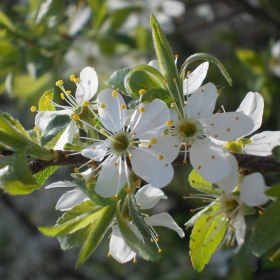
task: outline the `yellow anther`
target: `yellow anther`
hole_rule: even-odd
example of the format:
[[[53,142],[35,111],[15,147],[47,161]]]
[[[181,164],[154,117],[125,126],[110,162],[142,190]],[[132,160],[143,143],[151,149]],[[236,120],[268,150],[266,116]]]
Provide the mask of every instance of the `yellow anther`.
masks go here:
[[[150,145],[148,145],[148,148],[151,149],[153,147]]]
[[[144,89],[140,89],[139,92],[140,95],[142,95],[146,93],[146,90]]]
[[[36,132],[40,131],[39,130],[39,129],[36,125],[34,128],[35,133]]]
[[[179,56],[180,55],[175,54],[177,55],[174,55],[177,60]]]
[[[134,146],[135,144],[135,142],[133,141],[131,141],[130,145]]]
[[[217,93],[220,94],[221,94],[222,91],[221,90],[217,90]]]
[[[115,99],[117,96],[117,90],[113,90],[112,95]]]
[[[151,138],[150,143],[152,144],[156,144],[157,143],[157,139],[155,138]]]
[[[137,262],[136,258],[135,260],[134,258],[133,263],[136,264]]]
[[[132,156],[130,155],[129,154],[129,159],[132,160]]]
[[[74,137],[75,139],[79,139],[79,135],[77,133]]]
[[[164,158],[164,156],[162,155],[158,155],[158,160],[163,160]]]
[[[155,242],[158,243],[159,242],[159,238],[156,238]]]
[[[119,201],[117,200],[119,199],[117,195],[115,195],[114,198],[115,201]]]
[[[121,104],[121,106],[120,106],[123,111],[126,107],[126,105],[125,104]]]
[[[136,132],[133,132],[133,136],[137,135],[136,134]]]
[[[170,106],[172,107],[170,108],[175,108],[175,104],[173,103],[172,102]]]
[[[104,134],[105,133],[106,133],[104,128],[101,128],[100,131],[100,133]]]
[[[63,99],[64,101],[65,97],[64,93],[61,93],[60,95],[61,99]]]
[[[173,125],[173,121],[171,120],[169,121],[168,122],[167,120],[166,125],[170,127],[171,126]]]
[[[65,154],[64,157],[67,158],[69,157],[69,154]]]
[[[45,106],[49,106],[50,104],[50,100],[45,100],[44,104]]]
[[[176,84],[177,80],[177,79],[175,78],[173,79]]]
[[[110,252],[108,252],[107,255],[107,257],[111,257],[112,256]]]
[[[114,166],[117,166],[117,163],[115,161]]]
[[[187,74],[190,75],[191,73],[191,71],[187,71]]]
[[[162,249],[160,249],[159,248],[158,253],[162,253]]]
[[[79,169],[76,167],[75,166],[74,171],[75,173],[79,173]]]
[[[100,106],[103,110],[105,108],[105,104],[102,102],[101,101]]]
[[[91,159],[91,163],[94,163],[96,161],[93,159]]]
[[[142,107],[140,109],[139,107],[139,112],[142,113],[146,110],[144,109],[146,108]]]
[[[77,114],[73,114],[75,115],[72,115],[72,119],[77,120],[81,119],[80,118]]]
[[[130,193],[132,193],[132,189],[127,187],[125,190],[127,191],[125,192],[129,194]]]
[[[167,79],[164,79],[164,83],[167,83]]]
[[[59,80],[56,82],[56,86],[59,86],[63,85],[63,81],[61,80]]]
[[[71,93],[71,92],[72,91],[68,90],[64,92],[68,95],[72,94]]]
[[[83,102],[84,106],[89,106],[90,104],[90,102],[89,101],[85,101]]]
[[[37,109],[37,107],[35,106],[31,106],[30,109],[31,112],[35,112]]]
[[[187,164],[187,160],[183,160],[183,164]]]
[[[70,81],[74,81],[76,78],[74,74],[70,75]]]
[[[80,78],[75,78],[74,81],[75,83],[79,83],[81,81]]]

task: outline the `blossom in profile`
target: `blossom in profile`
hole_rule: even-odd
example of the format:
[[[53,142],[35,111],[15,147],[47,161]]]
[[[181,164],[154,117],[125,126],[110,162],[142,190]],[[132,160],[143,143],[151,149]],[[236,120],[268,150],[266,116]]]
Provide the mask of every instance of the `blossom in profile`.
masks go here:
[[[112,227],[112,231],[109,246],[109,255],[111,256],[119,262],[124,263],[136,258],[136,254],[125,242],[123,238],[117,223],[116,221]],[[151,239],[157,246],[160,253],[161,249],[159,248],[158,241],[159,237],[153,227],[158,226],[166,227],[176,231],[181,238],[185,235],[183,230],[181,229],[170,215],[170,214],[165,212],[150,216],[145,216],[144,220],[150,230],[151,235]],[[167,199],[162,190],[155,188],[150,185],[146,185],[138,190],[135,196],[136,202],[140,210],[144,210],[153,208],[161,199]],[[139,239],[143,241],[143,237],[133,222],[129,222],[129,226]]]
[[[155,187],[160,188],[164,187],[172,180],[174,172],[171,163],[178,153],[178,146],[172,145],[168,142],[162,140],[162,134],[167,127],[166,123],[170,121],[170,116],[168,108],[163,101],[156,99],[150,103],[146,104],[141,103],[135,110],[130,118],[127,118],[127,109],[123,98],[116,90],[106,89],[98,94],[97,103],[99,118],[103,128],[99,129],[92,127],[105,136],[106,140],[92,139],[95,143],[82,150],[81,154],[86,157],[92,160],[101,162],[98,168],[98,177],[96,182],[95,191],[100,195],[104,197],[109,197],[117,195],[120,190],[127,184],[127,191],[131,191],[130,180],[130,165],[133,172],[138,176]],[[168,156],[152,147],[152,144],[157,144],[159,137],[161,145],[165,150],[169,150]],[[150,143],[146,146],[141,146],[140,143]]]
[[[55,84],[62,90],[61,98],[69,104],[66,106],[57,104],[52,102],[55,106],[55,107],[62,108],[62,110],[54,111],[42,111],[37,114],[35,118],[35,125],[42,131],[44,131],[51,120],[55,117],[59,115],[69,115],[72,119],[59,139],[54,148],[56,150],[63,149],[64,145],[69,142],[72,142],[76,131],[76,127],[75,120],[71,117],[81,114],[84,106],[90,106],[90,101],[96,93],[98,88],[98,79],[96,71],[90,67],[85,67],[80,74],[80,78],[76,78],[73,74],[69,77],[76,84],[77,88],[75,94],[75,98],[71,93],[71,92],[64,89],[62,79]]]

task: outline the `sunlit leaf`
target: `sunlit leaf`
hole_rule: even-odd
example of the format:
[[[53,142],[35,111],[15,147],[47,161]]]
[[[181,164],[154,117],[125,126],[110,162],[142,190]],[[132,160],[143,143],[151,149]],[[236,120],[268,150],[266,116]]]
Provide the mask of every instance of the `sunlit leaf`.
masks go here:
[[[131,69],[129,68],[123,68],[125,69],[118,70],[113,73],[110,77],[106,84],[114,89],[115,89],[121,92],[122,93],[126,93],[126,90],[124,84],[124,79],[127,74]]]
[[[41,98],[40,99],[38,103],[38,111],[54,111],[55,109],[54,105],[52,103],[53,96],[54,92],[53,88],[52,90],[45,91]]]
[[[221,242],[225,234],[228,224],[225,220],[223,222],[224,217],[223,213],[210,215],[212,214],[210,213],[207,215],[203,215],[195,224],[192,231],[190,239],[190,254],[192,263],[194,268],[198,271],[202,271],[207,263],[209,262],[211,256],[215,251],[217,247]],[[218,210],[218,206],[213,206],[211,210],[216,211]]]
[[[50,176],[61,166],[51,166],[47,168],[46,169],[39,172],[34,175],[34,177],[37,181],[38,183],[42,185],[49,177]]]
[[[214,188],[212,184],[212,183],[209,182],[203,179],[199,173],[194,169],[193,169],[191,173],[189,175],[189,182],[192,187],[197,190],[201,192],[203,192],[207,194],[211,194],[215,196],[219,196],[222,194],[222,190],[217,188]]]

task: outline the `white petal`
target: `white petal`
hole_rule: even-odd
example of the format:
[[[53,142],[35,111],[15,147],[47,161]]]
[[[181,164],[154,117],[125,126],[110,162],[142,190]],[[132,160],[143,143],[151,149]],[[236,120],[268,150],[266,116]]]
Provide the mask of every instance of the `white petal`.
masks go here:
[[[109,245],[109,251],[113,258],[117,260],[120,263],[124,263],[129,261],[133,259],[136,255],[136,253],[129,248],[125,242],[123,238],[117,225],[113,225],[112,228],[112,232]]]
[[[65,109],[67,110],[53,111],[42,111],[37,114],[35,118],[35,126],[37,126],[40,130],[44,131],[51,120],[58,115],[67,115],[71,116],[73,113],[71,109]]]
[[[184,79],[183,84],[183,91],[184,95],[187,95],[192,93],[196,91],[201,85],[207,74],[208,66],[209,68],[209,63],[207,62],[205,62],[201,64],[188,76],[188,79]],[[213,112],[212,110],[211,114]]]
[[[214,138],[221,140],[227,141],[234,140],[249,134],[252,130],[254,126],[252,119],[246,115],[242,113],[238,112],[229,112],[227,113],[222,113],[216,114],[209,118],[201,121],[202,124],[204,124],[204,127],[208,134]]]
[[[110,157],[108,157],[103,163],[95,188],[96,193],[103,197],[111,197],[115,195],[123,188],[127,181],[127,178],[125,173],[124,164],[125,164],[121,159],[117,164],[117,166],[113,165],[117,162],[118,158],[114,156]]]
[[[76,132],[76,126],[74,120],[71,120],[69,124],[64,131],[56,144],[53,149],[54,150],[63,150],[66,143],[72,143],[73,140]]]
[[[101,140],[98,142],[94,144],[89,146],[82,150],[81,154],[85,157],[92,159],[93,159],[96,161],[102,161],[108,149],[110,140],[108,139],[104,140]]]
[[[232,192],[235,188],[237,184],[238,180],[238,164],[236,159],[232,154],[228,153],[227,156],[232,168],[230,173],[227,177],[220,181],[216,183],[224,192],[228,194]]]
[[[178,138],[171,135],[164,135],[157,138],[157,143],[155,144],[151,144],[151,147],[159,152],[165,156],[167,156],[171,163],[172,162],[173,162],[176,157],[178,156],[180,148],[180,142]]]
[[[253,140],[250,144],[244,146],[243,149],[247,154],[249,154],[263,156],[271,155],[272,153],[272,149],[276,146],[280,145],[280,131],[266,131],[252,136],[250,139]]]
[[[115,132],[119,131],[123,128],[127,115],[127,109],[121,109],[121,105],[125,105],[125,102],[122,96],[118,93],[117,93],[116,97],[113,97],[112,94],[113,90],[111,89],[106,89],[102,91],[99,94],[97,99],[99,104],[98,106],[98,110],[100,118],[101,121],[105,128],[111,131],[111,132]],[[102,102],[105,106],[103,109],[100,105]]]
[[[158,99],[154,99],[151,103],[145,104],[141,104],[140,106],[144,107],[145,111],[142,113],[140,113],[138,108],[135,112],[131,120],[130,125],[131,131],[136,132],[136,138],[148,139],[160,136],[166,127],[166,122],[170,120],[170,114],[168,108],[164,102]]]
[[[244,99],[237,110],[237,112],[240,112],[252,118],[254,125],[253,129],[252,130],[249,134],[250,134],[258,129],[261,125],[264,106],[264,101],[261,95],[257,92],[248,92]]]
[[[214,110],[216,102],[217,96],[218,98],[217,88],[212,83],[208,83],[200,88],[192,94],[192,96],[188,99],[186,107],[184,109],[186,116],[190,118],[194,118],[198,119],[205,118],[211,116]]]
[[[237,248],[234,251],[235,253],[239,251],[241,247],[244,243],[246,231],[246,225],[244,215],[243,217],[242,213],[238,213],[234,219],[232,225],[235,230],[237,244],[238,244]]]
[[[185,236],[184,232],[177,224],[171,216],[171,215],[165,212],[159,214],[144,218],[145,221],[148,226],[161,226],[166,227],[173,230],[177,232],[180,237],[182,238]]]
[[[82,172],[78,173],[73,173],[69,174],[71,175],[71,177],[75,178],[80,179],[80,176],[82,176],[84,180],[85,178],[86,182],[88,180],[93,176],[94,178],[94,175],[92,171],[93,171],[92,168],[90,168]]]
[[[165,0],[167,1],[163,1],[162,6],[164,13],[169,16],[174,17],[179,17],[183,15],[185,11],[185,7],[184,3],[177,1]]]
[[[245,176],[240,186],[240,199],[241,201],[249,206],[258,206],[264,204],[269,201],[268,197],[263,193],[266,189],[265,183],[263,177],[260,173],[254,173],[247,176]]]
[[[153,67],[159,70],[159,65],[157,60],[153,60],[149,62],[148,65]]]
[[[77,86],[76,93],[75,95],[78,102],[81,104],[85,101],[89,101],[96,93],[98,88],[98,79],[96,71],[92,68],[90,67],[86,67],[81,71],[80,76],[80,80],[81,80]]]
[[[60,181],[53,183],[45,187],[47,189],[59,187],[77,187],[77,185],[69,181]]]
[[[132,157],[131,162],[132,168],[136,175],[140,177],[145,181],[149,183],[154,187],[161,188],[165,186],[170,183],[173,177],[174,173],[173,167],[172,167],[171,163],[167,157],[165,157],[161,160],[158,159],[158,156],[162,154],[152,149],[146,148],[139,148],[131,150],[131,155]]]
[[[174,124],[178,121],[179,117],[178,119],[178,113],[176,112],[177,111],[171,108],[169,108],[170,118],[171,122],[172,120]]]
[[[61,196],[56,205],[55,209],[58,210],[62,211],[66,211],[70,209],[88,199],[89,199],[87,195],[81,190],[78,188],[72,190],[67,192]]]
[[[145,209],[149,209],[154,207],[161,199],[167,199],[167,196],[165,196],[163,191],[157,188],[152,187],[149,183],[148,185],[146,185],[141,188],[136,192],[135,197],[137,204],[141,210]]]
[[[228,152],[224,150],[224,149],[213,143],[209,140],[205,139],[201,139],[194,141],[191,147],[190,152],[190,161],[194,169],[206,180],[210,182],[215,182],[220,181],[230,174],[231,170],[231,165],[228,159]]]

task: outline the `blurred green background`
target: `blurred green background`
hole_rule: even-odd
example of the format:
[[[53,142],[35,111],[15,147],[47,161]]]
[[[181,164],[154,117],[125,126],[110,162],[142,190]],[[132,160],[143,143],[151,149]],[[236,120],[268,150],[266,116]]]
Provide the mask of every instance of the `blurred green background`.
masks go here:
[[[100,90],[106,87],[105,82],[114,71],[126,67],[132,67],[146,63],[155,58],[149,26],[149,16],[152,12],[156,16],[168,38],[174,53],[179,55],[178,68],[187,57],[198,52],[211,53],[223,63],[233,79],[233,86],[229,86],[215,65],[211,65],[205,82],[210,81],[223,88],[217,103],[217,109],[223,104],[226,111],[235,111],[247,92],[252,91],[260,92],[265,101],[263,124],[259,131],[280,129],[279,113],[280,95],[280,42],[280,0],[229,0],[225,1],[217,0],[87,0],[83,1],[31,0],[1,0],[0,5],[0,110],[9,113],[20,120],[26,129],[33,128],[35,115],[29,111],[30,105],[36,105],[40,97],[45,91],[55,87],[55,80],[64,79],[67,88],[75,90],[69,79],[70,73],[79,76],[80,71],[86,66],[94,67],[100,78]],[[266,256],[258,260],[251,254],[249,244],[245,245],[239,253],[234,254],[231,248],[222,248],[219,252],[214,254],[209,264],[202,273],[197,273],[192,267],[188,252],[189,230],[182,240],[173,232],[166,229],[158,231],[161,235],[162,260],[157,263],[149,263],[138,258],[138,264],[129,263],[121,265],[107,255],[109,242],[106,238],[85,264],[78,269],[74,268],[79,249],[62,252],[56,239],[43,236],[37,230],[37,226],[53,225],[61,213],[54,210],[55,205],[64,190],[46,190],[42,188],[26,197],[12,197],[5,195],[0,198],[0,279],[34,279],[38,280],[53,279],[69,280],[76,279],[214,279],[280,279],[280,259],[270,262]],[[168,211],[181,227],[191,216],[190,209],[198,207],[201,203],[193,200],[183,200],[182,196],[191,193],[187,178],[190,168],[185,166],[177,166],[175,178],[164,190],[170,199],[161,203],[155,208],[155,212]],[[61,168],[47,182],[69,179],[69,169]],[[267,186],[279,181],[279,175],[266,175]],[[247,237],[257,216],[247,218],[248,229]],[[191,65],[189,70],[193,70],[198,65]],[[55,89],[59,103],[59,90]]]

